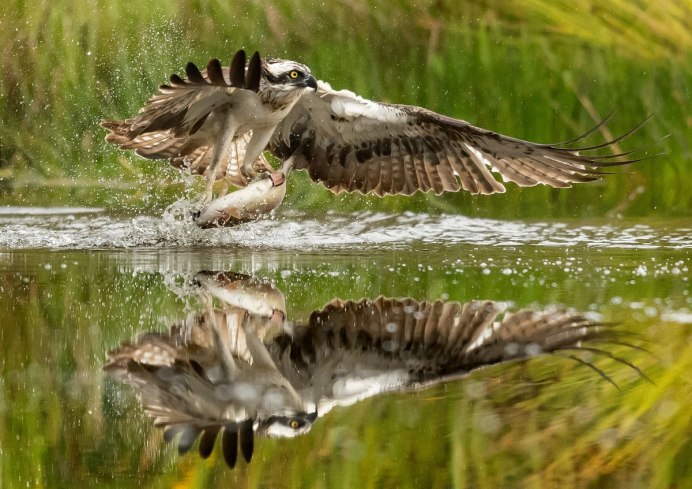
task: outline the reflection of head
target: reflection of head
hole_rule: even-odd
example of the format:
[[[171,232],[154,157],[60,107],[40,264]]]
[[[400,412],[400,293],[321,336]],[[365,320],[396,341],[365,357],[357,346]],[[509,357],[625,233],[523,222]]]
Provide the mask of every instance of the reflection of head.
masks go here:
[[[384,392],[418,389],[463,377],[478,367],[553,352],[585,349],[594,353],[602,350],[580,346],[583,341],[608,339],[612,331],[579,315],[559,310],[544,312],[523,310],[513,314],[505,313],[503,304],[490,301],[452,302],[378,298],[358,302],[334,300],[321,310],[312,313],[307,325],[295,325],[285,332],[285,301],[281,292],[267,283],[239,274],[202,272],[195,277],[206,312],[192,315],[181,325],[174,325],[167,333],[146,333],[110,352],[105,371],[134,387],[144,407],[156,425],[164,428],[167,442],[178,436],[179,453],[186,453],[199,437],[199,454],[209,457],[219,433],[225,462],[233,468],[239,449],[249,463],[254,447],[254,435],[288,437],[307,433],[318,418],[337,406],[345,406]],[[214,307],[213,298],[220,302]]]
[[[272,415],[259,422],[257,429],[258,433],[273,437],[294,437],[308,432],[318,417],[317,411],[310,413],[294,413],[290,415]]]

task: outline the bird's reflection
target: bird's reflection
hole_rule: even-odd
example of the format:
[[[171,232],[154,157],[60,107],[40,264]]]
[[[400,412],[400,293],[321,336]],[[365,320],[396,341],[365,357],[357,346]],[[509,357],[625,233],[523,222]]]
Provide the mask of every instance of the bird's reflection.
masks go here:
[[[235,467],[239,449],[247,463],[252,459],[255,435],[291,437],[308,432],[316,420],[336,406],[345,406],[384,392],[414,390],[460,378],[479,367],[545,353],[563,352],[608,377],[590,363],[574,355],[580,350],[603,353],[620,361],[608,352],[588,345],[591,340],[605,341],[612,332],[607,326],[589,320],[582,315],[561,310],[504,312],[503,304],[491,301],[451,302],[383,298],[353,302],[334,299],[321,310],[312,312],[306,324],[291,324],[287,319],[284,296],[276,287],[255,278],[234,273],[200,272],[194,279],[206,311],[171,327],[168,332],[147,332],[109,352],[105,372],[132,386],[155,425],[163,428],[166,442],[179,435],[178,453],[186,453],[199,437],[198,451],[203,458],[209,457],[220,434],[222,454],[228,466]]]

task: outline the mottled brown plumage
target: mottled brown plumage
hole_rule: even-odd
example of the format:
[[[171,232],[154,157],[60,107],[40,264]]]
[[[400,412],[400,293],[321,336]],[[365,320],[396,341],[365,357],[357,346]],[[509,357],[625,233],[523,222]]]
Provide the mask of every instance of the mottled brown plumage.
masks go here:
[[[312,179],[334,192],[354,192],[378,195],[411,195],[419,191],[439,193],[464,190],[476,195],[505,192],[504,182],[513,182],[520,186],[546,185],[561,188],[598,179],[608,167],[630,164],[643,158],[622,159],[638,150],[615,154],[593,154],[594,150],[611,148],[638,127],[611,141],[589,147],[571,147],[599,127],[564,144],[538,144],[502,135],[420,107],[373,102],[346,90],[333,90],[327,83],[317,82],[304,65],[287,60],[261,59],[257,52],[246,66],[245,52],[238,51],[227,69],[214,58],[203,72],[190,62],[186,67],[186,79],[173,74],[168,85],[162,85],[136,117],[123,120],[103,120],[102,125],[110,131],[105,139],[146,158],[168,159],[173,166],[208,177],[207,197],[211,198],[211,184],[215,178],[224,178],[232,185],[241,187],[273,169],[261,153],[266,149],[284,162],[280,171],[283,177],[271,179],[281,183],[292,169],[305,169]]]
[[[190,450],[197,438],[200,456],[207,458],[221,432],[221,450],[227,466],[234,467],[240,453],[248,463],[254,451],[254,435],[291,437],[307,433],[316,420],[337,406],[348,406],[363,399],[386,392],[418,390],[468,376],[472,371],[490,365],[547,354],[562,354],[588,366],[610,382],[610,378],[586,358],[577,357],[580,351],[604,355],[640,371],[637,367],[603,349],[609,341],[623,345],[619,335],[611,326],[587,319],[584,315],[563,310],[505,312],[505,304],[487,300],[466,302],[422,301],[381,297],[356,301],[334,300],[310,315],[307,322],[288,323],[284,295],[271,284],[237,273],[200,272],[193,281],[198,284],[206,312],[190,315],[183,324],[171,326],[170,331],[145,333],[109,352],[105,372],[133,386],[153,423],[164,429],[164,439],[169,442],[178,436],[178,451],[182,454]],[[220,307],[212,308],[212,297],[220,302]]]
[[[418,191],[440,193],[464,190],[474,194],[491,194],[505,191],[505,187],[493,174],[521,186],[546,185],[559,188],[569,187],[574,183],[593,181],[607,173],[603,171],[606,167],[629,164],[640,160],[609,161],[622,155],[590,155],[581,153],[588,150],[610,147],[629,134],[592,148],[572,148],[567,144],[539,144],[508,137],[419,107],[379,103],[366,100],[346,90],[334,91],[325,83],[319,81],[317,93],[305,93],[279,126],[270,143],[269,150],[281,159],[293,158],[293,168],[307,170],[311,178],[336,193],[345,192],[373,193],[378,196],[393,195],[412,195]],[[596,128],[570,142],[574,143],[593,132]]]
[[[102,120],[101,125],[110,131],[105,140],[125,149],[131,149],[143,157],[154,159],[168,159],[172,165],[205,176],[208,180],[207,197],[211,199],[211,186],[216,179],[227,176],[228,182],[236,186],[244,186],[259,174],[270,172],[271,168],[262,154],[276,127],[306,89],[315,90],[316,81],[307,68],[297,63],[261,58],[256,51],[246,66],[245,53],[241,50],[236,53],[229,68],[223,68],[218,60],[214,59],[209,62],[206,70],[201,71],[191,62],[186,65],[186,78],[172,74],[169,84],[161,85],[158,92],[151,97],[136,116],[122,120]],[[293,72],[301,74],[295,78],[283,76]]]

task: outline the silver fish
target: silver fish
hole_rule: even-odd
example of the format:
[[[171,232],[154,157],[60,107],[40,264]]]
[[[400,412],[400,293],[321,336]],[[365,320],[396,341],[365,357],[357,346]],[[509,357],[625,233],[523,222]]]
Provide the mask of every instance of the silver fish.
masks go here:
[[[286,192],[286,181],[276,186],[271,178],[264,178],[253,182],[243,188],[216,199],[203,208],[199,215],[195,217],[195,223],[202,228],[219,227],[223,226],[228,227],[256,220],[263,216],[268,214],[281,204]]]

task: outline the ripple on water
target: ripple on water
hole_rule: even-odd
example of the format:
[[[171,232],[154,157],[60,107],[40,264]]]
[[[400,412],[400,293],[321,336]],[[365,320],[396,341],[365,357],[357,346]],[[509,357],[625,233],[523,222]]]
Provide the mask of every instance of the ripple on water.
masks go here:
[[[397,215],[380,213],[330,214],[322,220],[306,214],[288,213],[232,228],[200,230],[188,217],[189,205],[180,202],[173,205],[160,217],[147,216],[131,217],[112,216],[99,209],[57,208],[4,208],[0,213],[0,247],[14,249],[58,248],[71,249],[153,247],[238,247],[296,249],[343,248],[366,245],[404,246],[417,243],[463,244],[489,246],[589,247],[633,249],[692,249],[692,229],[685,227],[615,224],[593,225],[574,225],[558,221],[535,222],[491,220],[454,215],[432,215],[407,212]]]

